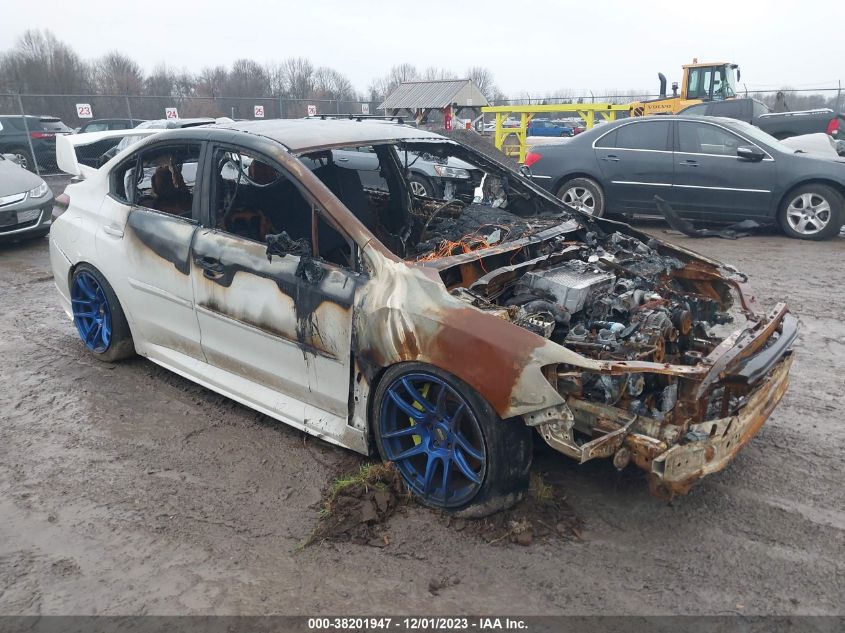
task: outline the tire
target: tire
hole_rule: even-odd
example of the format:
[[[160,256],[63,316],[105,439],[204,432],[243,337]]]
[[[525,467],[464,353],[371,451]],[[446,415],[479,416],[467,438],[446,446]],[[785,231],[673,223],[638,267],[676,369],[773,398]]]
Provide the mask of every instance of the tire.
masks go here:
[[[532,452],[532,431],[519,419],[503,421],[486,401],[468,385],[450,373],[422,363],[410,362],[391,366],[379,382],[374,395],[372,413],[372,429],[382,461],[394,463],[412,494],[424,505],[468,517],[481,517],[509,507],[521,500],[528,486]]]
[[[13,154],[20,165],[20,166],[29,171],[35,173],[36,171],[34,158],[28,148],[22,147],[13,147],[8,150],[8,153]]]
[[[130,329],[121,306],[112,288],[100,273],[92,266],[82,263],[74,269],[70,284],[73,316],[74,323],[85,346],[94,358],[106,362],[114,362],[134,355],[135,351]]]
[[[413,195],[423,196],[431,198],[437,198],[437,192],[432,182],[424,176],[416,174],[411,174],[408,178],[409,186]]]
[[[594,217],[600,217],[604,216],[606,208],[604,192],[599,184],[590,178],[574,178],[563,183],[558,190],[557,195],[563,202]]]
[[[778,222],[786,235],[793,238],[808,240],[822,240],[830,238],[838,234],[845,219],[845,206],[842,195],[832,188],[825,185],[813,183],[797,187],[788,193],[780,203],[778,214]]]

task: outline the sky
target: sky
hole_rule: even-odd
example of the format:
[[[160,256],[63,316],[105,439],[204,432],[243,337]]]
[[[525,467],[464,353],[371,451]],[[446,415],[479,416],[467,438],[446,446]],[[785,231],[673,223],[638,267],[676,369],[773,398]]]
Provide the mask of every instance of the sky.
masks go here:
[[[27,28],[48,28],[88,60],[115,48],[135,58],[148,72],[159,62],[192,72],[247,56],[263,63],[297,55],[310,58],[315,65],[331,66],[349,77],[358,91],[364,91],[374,78],[385,74],[392,65],[408,62],[422,69],[429,66],[449,68],[460,75],[476,64],[490,69],[501,90],[508,96],[546,95],[562,89],[591,91],[597,95],[612,89],[658,89],[657,71],[662,71],[670,82],[681,80],[681,65],[696,57],[701,61],[730,61],[740,65],[747,89],[832,87],[845,80],[845,32],[841,18],[841,0],[803,0],[799,2],[749,0],[686,2],[599,0],[595,2],[504,2],[497,0],[368,1],[304,0],[298,2],[258,0],[154,3],[142,2],[39,0],[38,10],[4,11],[0,27],[0,50],[7,50]]]

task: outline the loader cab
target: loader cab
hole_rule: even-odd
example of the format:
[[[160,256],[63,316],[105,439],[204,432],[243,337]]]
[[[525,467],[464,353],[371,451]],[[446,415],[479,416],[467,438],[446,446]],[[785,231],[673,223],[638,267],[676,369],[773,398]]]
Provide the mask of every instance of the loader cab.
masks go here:
[[[684,74],[681,95],[681,101],[699,100],[704,101],[719,101],[736,97],[737,91],[736,86],[741,74],[738,65],[729,63],[709,64],[702,64],[694,63],[683,66]]]

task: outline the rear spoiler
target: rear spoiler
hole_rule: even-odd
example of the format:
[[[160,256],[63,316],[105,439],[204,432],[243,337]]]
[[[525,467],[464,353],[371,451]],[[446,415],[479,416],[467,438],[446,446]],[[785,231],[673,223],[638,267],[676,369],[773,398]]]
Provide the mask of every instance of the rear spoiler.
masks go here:
[[[121,139],[127,136],[148,136],[163,131],[162,129],[147,129],[118,130],[76,134],[56,135],[56,156],[59,169],[71,175],[84,178],[96,173],[97,169],[78,163],[76,148],[108,139]]]

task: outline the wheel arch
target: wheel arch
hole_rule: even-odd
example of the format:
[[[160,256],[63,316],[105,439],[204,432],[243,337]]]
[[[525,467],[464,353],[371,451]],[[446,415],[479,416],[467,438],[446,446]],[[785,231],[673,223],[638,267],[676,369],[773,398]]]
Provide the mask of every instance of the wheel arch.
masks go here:
[[[798,188],[810,185],[821,185],[826,186],[836,191],[845,203],[845,184],[830,179],[815,177],[810,177],[791,184],[784,190],[784,192],[777,201],[774,215],[778,215],[782,206],[788,197]]]
[[[401,320],[401,331],[390,324],[394,316],[368,319],[372,323],[383,324],[380,328],[367,327],[358,340],[362,344],[355,353],[369,383],[369,394],[374,394],[386,371],[400,363],[419,362],[448,373],[466,384],[485,400],[503,420],[558,403],[561,397],[542,373],[548,343],[545,339],[499,318],[479,312],[468,306],[451,311],[439,319],[398,310],[393,314]],[[371,397],[366,409],[368,418],[372,420],[374,402]]]
[[[577,170],[564,174],[555,180],[551,189],[553,195],[557,196],[557,192],[563,185],[567,181],[577,178],[586,178],[594,181],[605,195],[606,200],[606,189],[603,185],[598,177],[588,171],[582,170]]]
[[[82,264],[92,268],[107,282],[118,301],[125,318],[130,331],[130,335],[134,338],[135,334],[134,329],[134,322],[131,314],[126,307],[126,303],[119,293],[118,289],[109,277],[103,272],[101,268],[91,261],[86,259],[81,259],[72,263],[68,271],[68,276],[67,281],[69,290],[72,286],[72,282],[74,273]]]
[[[440,188],[438,182],[436,182],[436,177],[430,175],[422,171],[415,168],[409,168],[409,177],[415,177],[431,187],[433,195],[437,196],[440,192]]]

